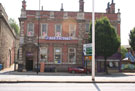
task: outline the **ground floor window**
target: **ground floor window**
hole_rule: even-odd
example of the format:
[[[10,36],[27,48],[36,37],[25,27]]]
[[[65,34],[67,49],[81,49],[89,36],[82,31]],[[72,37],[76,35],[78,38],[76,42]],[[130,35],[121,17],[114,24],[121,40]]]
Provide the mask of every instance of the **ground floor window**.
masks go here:
[[[54,60],[55,64],[60,64],[62,61],[62,54],[61,56],[62,52],[62,49],[60,48],[54,48]]]
[[[109,67],[112,68],[118,68],[119,65],[118,62],[114,62],[110,61],[109,63]]]
[[[76,63],[76,49],[74,48],[68,48],[68,62],[74,64]]]
[[[43,47],[44,48],[40,48],[40,61],[47,62],[47,48]]]

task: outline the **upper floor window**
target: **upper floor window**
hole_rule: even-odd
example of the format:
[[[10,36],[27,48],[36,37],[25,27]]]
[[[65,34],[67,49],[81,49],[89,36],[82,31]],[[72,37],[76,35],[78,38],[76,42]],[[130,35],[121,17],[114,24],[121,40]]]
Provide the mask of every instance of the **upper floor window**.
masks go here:
[[[50,12],[50,18],[54,18],[54,12]]]
[[[56,24],[55,27],[55,35],[56,37],[60,37],[62,33],[62,25],[60,24]]]
[[[90,30],[89,26],[90,28],[89,24],[86,24],[85,27],[85,31],[87,32],[91,31]]]
[[[72,24],[70,24],[69,27],[69,36],[71,37],[75,37],[76,35],[76,25]]]
[[[47,24],[41,24],[41,35],[42,37],[46,37],[48,32],[48,28]]]
[[[27,26],[27,35],[30,36],[34,36],[34,24],[33,23],[29,23]]]

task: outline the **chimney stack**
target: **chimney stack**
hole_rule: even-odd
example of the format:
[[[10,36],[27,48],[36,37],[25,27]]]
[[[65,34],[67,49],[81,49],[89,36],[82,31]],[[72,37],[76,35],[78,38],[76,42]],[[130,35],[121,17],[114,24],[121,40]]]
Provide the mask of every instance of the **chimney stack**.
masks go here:
[[[115,13],[115,5],[114,0],[112,0],[112,2],[110,6],[110,11],[111,13]]]
[[[24,0],[22,2],[22,9],[25,10],[26,10],[26,1]]]
[[[42,7],[42,12],[43,10],[43,5]]]
[[[114,0],[112,0],[111,5],[108,1],[106,12],[109,13],[115,13],[115,5]]]
[[[63,2],[61,5],[61,10],[59,11],[64,11],[63,6]]]
[[[113,3],[115,2],[112,0],[112,4]]]
[[[84,1],[83,0],[79,0],[79,12],[84,12]]]

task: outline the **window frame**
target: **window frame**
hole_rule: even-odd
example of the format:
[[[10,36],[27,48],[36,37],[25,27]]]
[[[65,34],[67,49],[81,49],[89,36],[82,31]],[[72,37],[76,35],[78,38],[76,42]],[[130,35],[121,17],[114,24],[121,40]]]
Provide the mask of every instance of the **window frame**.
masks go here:
[[[54,62],[55,64],[62,64],[62,48],[58,47],[54,47]],[[56,62],[58,63],[56,63],[55,54],[56,56],[56,49],[60,49],[60,63]]]
[[[74,24],[69,24],[69,37],[76,37],[76,25]],[[74,28],[74,34],[75,35],[71,36],[71,32],[73,32],[73,30],[71,28],[72,25]]]
[[[89,23],[85,24],[85,32],[89,32],[90,31],[90,24]],[[88,27],[88,29],[87,28]],[[88,25],[88,26],[87,26]],[[87,30],[88,30],[88,31]]]
[[[41,23],[41,33],[40,33],[42,38],[48,36],[48,24],[46,23]],[[43,35],[43,27],[42,29],[43,25],[46,25],[46,33],[44,37]]]
[[[68,63],[71,64],[76,64],[76,48],[68,48]],[[70,59],[69,55],[70,57],[70,53],[75,53],[75,61],[71,62],[69,61]],[[70,49],[74,49],[74,52],[70,52]]]
[[[27,36],[34,36],[35,32],[34,27],[34,23],[31,22],[27,24]],[[28,34],[30,30],[29,31],[30,27],[30,24],[32,24],[32,25],[33,30],[32,28],[33,32],[32,30],[33,34],[31,35]]]
[[[40,61],[44,62],[48,62],[48,48],[46,47],[40,47],[40,57]],[[43,59],[41,59],[41,54],[42,54],[41,50],[44,49],[45,49],[46,53],[45,51],[46,56],[47,56],[45,60]]]
[[[62,35],[62,25],[60,24],[55,24],[55,36],[57,37],[61,37]],[[56,31],[57,25],[60,25],[60,36],[56,36],[58,35],[56,34],[57,32],[56,33],[57,30]]]

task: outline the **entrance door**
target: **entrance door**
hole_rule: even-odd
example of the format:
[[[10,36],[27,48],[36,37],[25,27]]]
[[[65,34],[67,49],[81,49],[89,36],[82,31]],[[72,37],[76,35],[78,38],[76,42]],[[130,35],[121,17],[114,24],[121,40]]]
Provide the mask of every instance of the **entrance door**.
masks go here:
[[[97,71],[100,72],[105,72],[104,61],[98,61],[97,64]]]
[[[33,69],[33,60],[26,60],[26,70],[28,71],[32,71]]]

